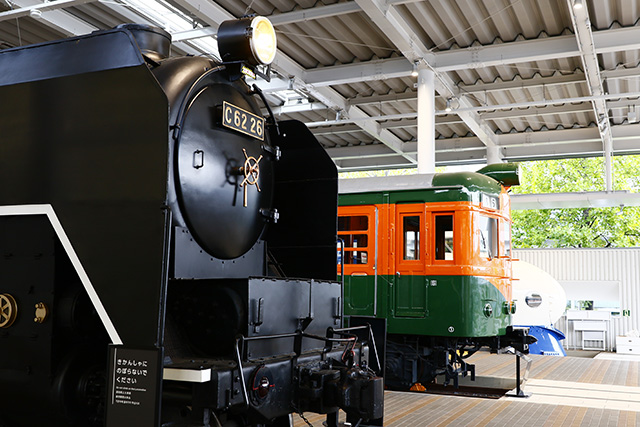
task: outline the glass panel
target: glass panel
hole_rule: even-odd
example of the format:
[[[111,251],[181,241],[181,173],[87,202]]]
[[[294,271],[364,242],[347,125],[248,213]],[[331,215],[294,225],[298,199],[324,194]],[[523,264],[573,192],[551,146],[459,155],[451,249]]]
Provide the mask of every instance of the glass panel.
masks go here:
[[[345,260],[344,264],[367,264],[368,260],[368,251],[345,251]],[[339,257],[341,255],[338,255],[338,259]]]
[[[360,247],[364,248],[368,246],[368,236],[365,234],[348,234],[339,236],[344,240],[345,244],[345,248],[360,248]]]
[[[368,216],[344,216],[338,218],[338,231],[364,231],[368,230]]]
[[[453,245],[454,240],[453,227],[453,215],[437,215],[435,218],[435,260],[454,260],[454,255]]]
[[[344,264],[367,264],[368,258],[367,251],[360,251],[356,248],[366,248],[368,245],[368,234],[359,234],[368,231],[368,216],[343,216],[338,218],[339,237],[344,240],[345,252],[345,257]],[[340,263],[340,255],[338,252],[338,263]]]
[[[497,219],[488,217],[481,215],[479,218],[479,222],[478,226],[480,234],[480,255],[490,259],[497,256],[498,252],[497,249],[498,245],[497,224]]]
[[[405,216],[403,219],[403,243],[404,251],[403,260],[419,260],[420,258],[419,244],[420,238],[420,216]]]

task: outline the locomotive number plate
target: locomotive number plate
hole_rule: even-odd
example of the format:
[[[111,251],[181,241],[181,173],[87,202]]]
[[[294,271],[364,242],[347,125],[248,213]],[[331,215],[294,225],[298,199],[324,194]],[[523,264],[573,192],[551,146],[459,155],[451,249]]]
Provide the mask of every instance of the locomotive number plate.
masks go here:
[[[226,127],[240,132],[260,140],[264,140],[265,119],[264,118],[251,113],[225,101],[223,103],[222,125]]]

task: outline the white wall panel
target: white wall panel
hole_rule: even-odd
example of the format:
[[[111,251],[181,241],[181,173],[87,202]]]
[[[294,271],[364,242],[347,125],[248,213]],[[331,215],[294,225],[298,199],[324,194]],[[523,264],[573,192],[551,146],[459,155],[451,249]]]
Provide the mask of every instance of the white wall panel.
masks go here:
[[[514,249],[514,257],[535,265],[544,270],[560,282],[601,282],[605,283],[619,282],[621,310],[630,310],[630,316],[613,316],[608,326],[606,348],[611,351],[615,350],[615,335],[623,335],[629,331],[634,330],[640,331],[640,248],[570,249],[557,249]],[[575,348],[581,345],[580,333],[573,331],[568,321],[562,317],[555,326],[567,335],[567,339],[564,344],[566,348]]]

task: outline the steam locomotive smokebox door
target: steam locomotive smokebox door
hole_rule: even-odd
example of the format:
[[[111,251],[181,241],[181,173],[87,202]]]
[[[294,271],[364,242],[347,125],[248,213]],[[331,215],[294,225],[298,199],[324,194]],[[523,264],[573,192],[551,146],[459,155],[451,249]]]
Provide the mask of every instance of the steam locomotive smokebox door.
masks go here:
[[[188,107],[177,148],[178,195],[182,212],[196,241],[213,257],[221,259],[235,259],[246,253],[261,235],[266,221],[260,212],[271,210],[273,182],[272,162],[261,147],[268,142],[255,137],[249,139],[244,133],[226,128],[218,124],[218,111],[222,105],[234,105],[237,121],[251,129],[258,117],[249,111],[259,111],[253,100],[245,96],[228,84],[212,83],[197,93]]]

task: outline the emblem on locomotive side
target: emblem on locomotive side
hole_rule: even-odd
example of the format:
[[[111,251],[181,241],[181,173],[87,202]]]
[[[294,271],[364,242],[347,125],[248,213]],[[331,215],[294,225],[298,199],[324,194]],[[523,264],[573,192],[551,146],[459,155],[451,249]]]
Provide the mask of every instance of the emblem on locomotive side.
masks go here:
[[[261,192],[260,188],[258,184],[259,172],[260,174],[259,166],[259,162],[264,156],[260,155],[257,160],[254,156],[249,156],[243,147],[243,152],[245,157],[245,161],[243,167],[241,168],[245,178],[239,186],[244,189],[244,201],[243,206],[247,208],[247,185],[255,185],[258,192]]]
[[[16,319],[18,310],[16,300],[9,294],[0,294],[0,328],[7,328],[11,326]]]

